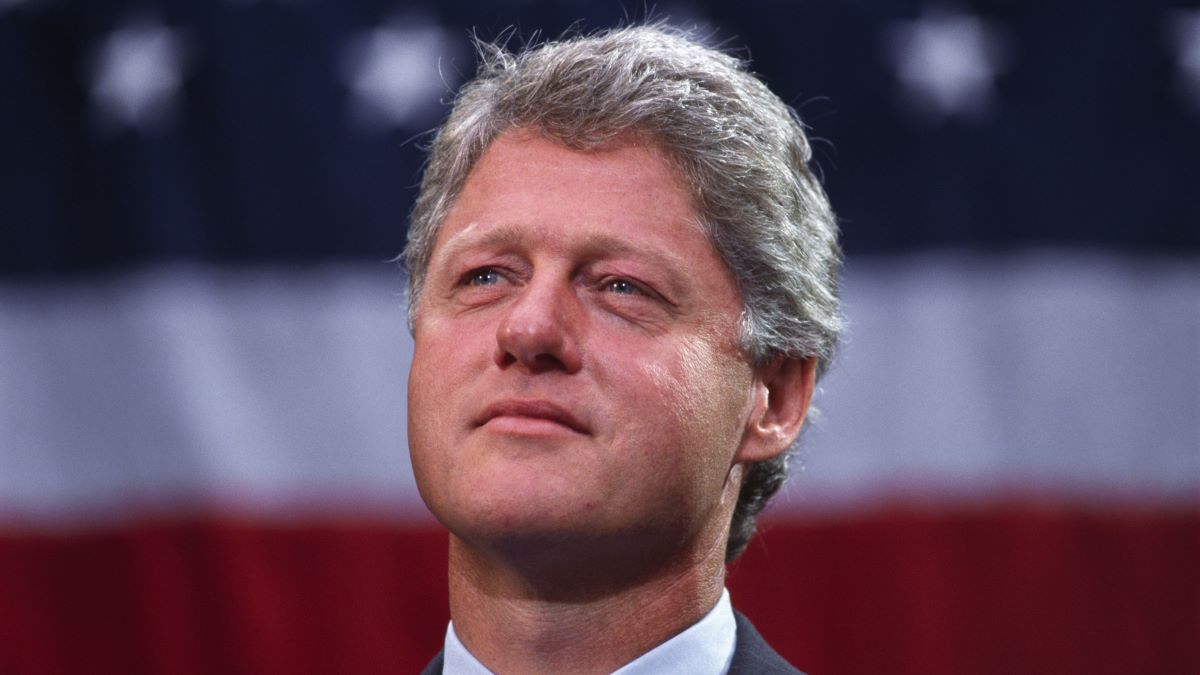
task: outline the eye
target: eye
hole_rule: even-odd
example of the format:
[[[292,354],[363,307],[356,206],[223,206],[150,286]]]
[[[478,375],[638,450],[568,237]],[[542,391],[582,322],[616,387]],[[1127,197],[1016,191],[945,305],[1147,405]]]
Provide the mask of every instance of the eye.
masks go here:
[[[499,272],[494,268],[489,267],[473,270],[467,273],[465,280],[466,284],[472,286],[487,286],[494,285],[500,282],[501,276]]]
[[[641,293],[641,289],[631,281],[617,278],[609,280],[604,283],[603,289],[609,292],[626,295],[633,295]]]

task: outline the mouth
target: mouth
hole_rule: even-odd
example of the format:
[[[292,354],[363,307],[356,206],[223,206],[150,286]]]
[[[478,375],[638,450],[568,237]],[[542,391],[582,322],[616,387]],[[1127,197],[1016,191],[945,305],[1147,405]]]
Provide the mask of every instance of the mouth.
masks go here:
[[[506,400],[493,403],[487,406],[476,420],[476,426],[488,426],[504,427],[516,432],[530,432],[557,427],[585,435],[590,433],[586,426],[568,410],[554,403],[543,400]]]

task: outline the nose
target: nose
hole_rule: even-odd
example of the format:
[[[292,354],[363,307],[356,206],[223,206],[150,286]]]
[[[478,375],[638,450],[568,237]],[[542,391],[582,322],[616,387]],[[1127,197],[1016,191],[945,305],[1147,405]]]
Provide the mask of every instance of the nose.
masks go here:
[[[568,284],[546,279],[536,279],[527,283],[511,304],[497,327],[497,348],[494,361],[502,368],[515,367],[531,374],[552,371],[560,371],[570,374],[580,370],[582,363],[577,337],[580,318],[577,311],[576,301]]]

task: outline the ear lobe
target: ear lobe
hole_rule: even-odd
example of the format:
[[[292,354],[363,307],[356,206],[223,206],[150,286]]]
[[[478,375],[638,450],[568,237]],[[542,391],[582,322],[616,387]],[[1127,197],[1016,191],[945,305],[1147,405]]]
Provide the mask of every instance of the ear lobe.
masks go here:
[[[755,404],[747,424],[746,434],[741,447],[734,458],[734,462],[755,462],[770,459],[787,450],[799,433],[811,401],[815,384],[816,358],[803,359],[779,357],[767,365],[757,368],[755,374]]]

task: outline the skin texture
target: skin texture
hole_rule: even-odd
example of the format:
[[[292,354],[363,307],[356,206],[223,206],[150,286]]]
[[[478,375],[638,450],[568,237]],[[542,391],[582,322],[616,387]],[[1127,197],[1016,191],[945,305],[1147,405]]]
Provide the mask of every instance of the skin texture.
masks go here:
[[[737,326],[742,303],[732,276],[698,227],[689,193],[664,154],[633,136],[597,151],[579,152],[525,130],[511,130],[496,139],[476,165],[437,236],[415,322],[415,351],[409,386],[410,449],[418,485],[426,504],[450,532],[451,614],[466,647],[495,672],[609,672],[689,626],[715,604],[723,585],[725,540],[741,477],[741,464],[782,453],[797,434],[812,391],[812,361],[783,359],[755,370],[738,349]]]

